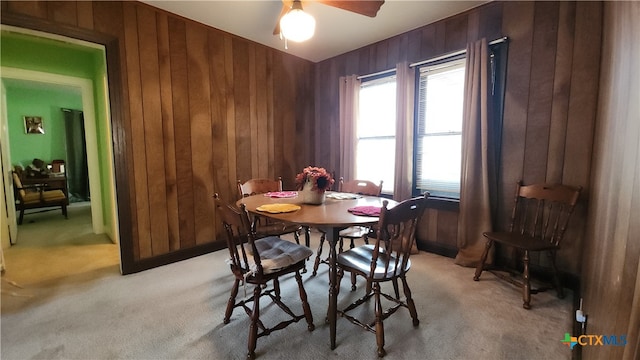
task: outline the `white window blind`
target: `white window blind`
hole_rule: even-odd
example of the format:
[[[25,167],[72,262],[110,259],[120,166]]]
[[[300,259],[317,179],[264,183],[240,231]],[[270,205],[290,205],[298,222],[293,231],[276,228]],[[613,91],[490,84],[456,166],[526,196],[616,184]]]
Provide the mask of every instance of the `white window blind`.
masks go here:
[[[415,164],[416,177],[415,182],[416,189],[420,192],[429,191],[431,195],[454,198],[459,198],[460,188],[462,117],[463,109],[465,66],[465,58],[429,66],[424,66],[419,69],[419,73],[417,101],[417,120]]]

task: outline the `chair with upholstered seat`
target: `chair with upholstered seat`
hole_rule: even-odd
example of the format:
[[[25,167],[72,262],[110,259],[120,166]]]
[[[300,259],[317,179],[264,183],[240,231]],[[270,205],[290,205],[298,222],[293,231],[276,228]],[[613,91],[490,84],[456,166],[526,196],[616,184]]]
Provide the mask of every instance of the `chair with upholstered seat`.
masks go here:
[[[478,281],[485,267],[485,263],[490,249],[495,242],[512,247],[522,252],[523,256],[522,282],[517,281],[502,272],[492,271],[498,277],[522,288],[523,295],[523,308],[531,309],[531,295],[543,290],[542,288],[531,289],[529,269],[530,252],[546,252],[550,261],[553,281],[557,291],[558,297],[564,297],[563,289],[558,276],[555,261],[555,256],[563,238],[570,218],[581,192],[581,187],[576,187],[557,184],[535,184],[524,186],[520,180],[517,184],[509,231],[489,232],[482,233],[487,239],[485,248],[475,271],[474,280]]]
[[[248,214],[243,203],[240,208],[223,204],[219,196],[215,194],[216,209],[221,218],[227,234],[227,245],[230,257],[228,262],[235,278],[227,305],[223,322],[229,324],[233,311],[237,307],[242,307],[250,318],[247,358],[251,359],[255,358],[255,352],[258,338],[282,329],[302,319],[306,319],[308,330],[313,332],[314,328],[312,315],[300,272],[304,268],[306,259],[313,254],[312,250],[304,246],[272,236],[257,239],[252,231]],[[297,315],[282,301],[279,278],[288,274],[294,274],[303,310],[303,315]],[[284,320],[273,326],[267,327],[260,319],[260,299],[263,295],[268,297],[290,317]],[[254,285],[252,295],[242,300],[237,301],[238,290],[241,283]],[[273,285],[272,289],[264,290],[270,281]],[[248,305],[253,301],[252,308]]]
[[[339,181],[339,192],[349,193],[361,195],[374,196],[381,196],[383,180],[378,185],[368,180],[357,180],[345,181],[342,176]],[[350,248],[354,248],[355,245],[354,240],[362,238],[365,244],[369,244],[368,237],[373,234],[373,228],[366,226],[352,226],[339,232],[339,252],[343,252],[343,241],[345,238],[350,240]],[[312,275],[316,275],[320,263],[328,264],[327,259],[322,259],[321,257],[326,236],[322,233],[316,255]],[[352,275],[352,289],[355,290],[355,275]]]
[[[13,178],[14,192],[17,202],[16,207],[20,214],[19,215],[18,224],[22,224],[25,213],[25,210],[56,207],[61,207],[62,213],[65,218],[68,218],[67,211],[67,198],[64,192],[58,189],[54,190],[47,190],[47,183],[23,185],[20,177],[16,171],[12,172]]]
[[[411,265],[410,258],[412,246],[415,241],[415,234],[417,223],[426,206],[427,193],[424,196],[408,199],[389,209],[387,200],[383,202],[377,228],[375,244],[371,244],[355,247],[337,255],[338,277],[338,290],[340,281],[345,271],[358,274],[366,278],[372,289],[359,299],[344,309],[337,311],[341,316],[367,330],[376,334],[377,352],[379,357],[385,356],[384,343],[384,321],[401,307],[408,308],[414,326],[418,326],[419,322],[416,309],[406,277]],[[363,321],[347,313],[368,302],[371,297],[374,297],[375,317],[374,321]],[[382,291],[381,284],[387,282],[393,282],[395,287],[399,278],[402,282],[405,299],[400,299],[399,295],[391,296]],[[383,312],[381,297],[395,304]]]
[[[308,228],[298,225],[284,222],[280,222],[260,216],[252,216],[252,228],[258,237],[267,236],[280,236],[286,234],[293,234],[295,240],[299,245],[299,233],[304,230],[305,234],[305,245],[309,247],[310,237]],[[237,181],[237,186],[240,198],[258,194],[265,194],[271,192],[283,192],[282,180],[280,176],[277,180],[258,178],[250,179],[245,182]]]

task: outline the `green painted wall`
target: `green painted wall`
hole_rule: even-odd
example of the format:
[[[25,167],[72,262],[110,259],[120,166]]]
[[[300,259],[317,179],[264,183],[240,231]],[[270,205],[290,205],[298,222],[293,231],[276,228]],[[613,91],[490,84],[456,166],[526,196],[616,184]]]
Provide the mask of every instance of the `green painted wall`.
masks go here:
[[[61,159],[66,160],[64,119],[60,108],[82,109],[82,99],[78,92],[61,91],[54,89],[47,89],[43,90],[37,89],[22,88],[9,84],[6,88],[8,124],[11,160],[12,164],[20,164],[23,168],[30,164],[35,157],[50,163],[52,159]],[[42,116],[45,134],[25,134],[23,116]]]
[[[111,211],[114,207],[107,184],[112,184],[114,180],[110,177],[108,170],[112,160],[108,151],[112,139],[108,125],[110,120],[108,116],[106,64],[104,49],[82,46],[3,30],[0,34],[0,65],[4,67],[10,67],[89,79],[93,81],[94,93],[94,102],[98,144],[98,155],[100,164],[101,190],[105,228],[109,234],[115,220]],[[13,150],[13,139],[10,135],[10,145]],[[16,106],[8,102],[7,109]],[[74,106],[73,108],[87,111],[80,107]],[[45,128],[47,125],[47,119],[45,119]]]

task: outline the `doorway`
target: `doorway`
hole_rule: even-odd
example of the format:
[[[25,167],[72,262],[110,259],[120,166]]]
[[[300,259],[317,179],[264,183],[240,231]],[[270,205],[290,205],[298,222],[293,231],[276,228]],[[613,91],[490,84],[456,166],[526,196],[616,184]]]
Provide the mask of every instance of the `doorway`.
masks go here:
[[[88,165],[90,202],[77,206],[84,217],[88,218],[92,234],[105,234],[116,247],[116,255],[120,266],[118,219],[117,214],[117,206],[115,194],[115,182],[111,136],[108,91],[106,80],[104,84],[83,78],[2,66],[2,73],[3,85],[6,79],[35,82],[49,86],[71,87],[78,89],[82,97],[82,106],[85,130],[87,161]],[[19,230],[16,225],[16,231],[10,235],[13,239],[17,239]],[[10,157],[10,153],[3,153],[3,164],[7,164],[6,157]],[[10,139],[3,136],[2,141],[4,146],[9,143]],[[103,78],[106,71],[106,62],[102,68],[95,71],[103,71]],[[11,190],[11,185],[5,181],[5,190]],[[86,42],[67,39],[71,42],[84,44]],[[33,31],[24,30],[24,32],[35,36]],[[94,44],[93,47],[101,47],[104,53],[104,47]],[[10,222],[15,223],[15,214]],[[12,27],[12,31],[22,31]],[[56,40],[60,41],[60,36],[55,36]],[[7,27],[2,26],[3,34]]]

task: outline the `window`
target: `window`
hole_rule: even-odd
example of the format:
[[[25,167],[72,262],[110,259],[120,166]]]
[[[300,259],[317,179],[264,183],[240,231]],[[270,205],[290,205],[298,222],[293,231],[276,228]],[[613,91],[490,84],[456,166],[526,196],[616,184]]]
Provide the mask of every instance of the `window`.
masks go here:
[[[431,196],[453,198],[459,198],[460,190],[461,149],[464,89],[465,75],[465,57],[450,60],[436,64],[428,64],[419,68],[417,72],[416,111],[415,150],[414,155],[414,193],[418,194],[429,190]]]
[[[387,75],[383,77],[361,82],[359,94],[359,115],[356,130],[357,143],[356,148],[356,161],[355,178],[369,180],[375,183],[383,181],[383,193],[392,195],[394,186],[395,154],[396,110],[396,75]]]

